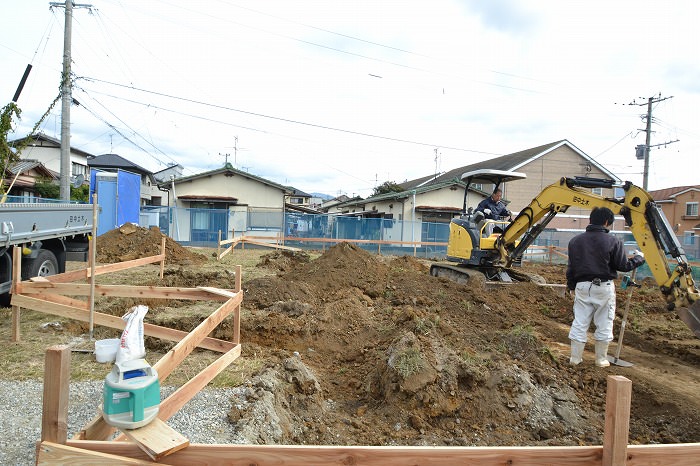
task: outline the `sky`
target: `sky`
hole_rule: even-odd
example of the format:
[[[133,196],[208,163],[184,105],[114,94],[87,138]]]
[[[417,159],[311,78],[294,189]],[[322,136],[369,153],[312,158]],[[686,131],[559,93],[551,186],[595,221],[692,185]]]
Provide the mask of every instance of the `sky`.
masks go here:
[[[635,146],[645,143],[645,117],[649,98],[654,97],[648,190],[700,183],[697,155],[700,151],[700,72],[699,1],[432,0],[427,1],[213,0],[96,0],[77,4],[73,11],[71,55],[75,105],[71,108],[71,146],[93,154],[115,153],[153,172],[180,163],[186,176],[222,167],[227,161],[238,169],[305,192],[368,197],[376,186],[390,180],[398,183],[565,139],[622,179],[643,185],[643,162],[635,158]],[[28,63],[33,67],[17,102],[23,114],[10,138],[25,136],[59,96],[64,44],[64,9],[42,0],[0,1],[0,105],[10,103]],[[61,104],[59,100],[41,124],[41,131],[60,140]]]

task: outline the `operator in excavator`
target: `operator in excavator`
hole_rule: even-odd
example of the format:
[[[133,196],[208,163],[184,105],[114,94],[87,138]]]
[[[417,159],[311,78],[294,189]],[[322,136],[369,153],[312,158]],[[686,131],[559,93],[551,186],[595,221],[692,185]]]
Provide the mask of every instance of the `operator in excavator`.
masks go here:
[[[492,194],[492,195],[482,200],[477,206],[475,210],[477,212],[483,212],[485,219],[499,220],[503,217],[511,216],[511,212],[507,208],[505,204],[501,201],[502,195],[502,190],[497,187]],[[502,228],[496,226],[492,227],[492,231],[487,232],[490,234],[491,232],[499,234],[503,232]]]
[[[595,326],[594,338],[595,342],[595,364],[599,367],[606,367],[610,365],[607,356],[609,342],[613,339],[613,323],[615,315],[616,299],[614,280],[618,271],[623,272],[631,271],[645,262],[643,253],[634,250],[632,258],[627,257],[622,241],[608,232],[614,221],[614,214],[608,207],[595,207],[590,214],[590,222],[585,232],[572,238],[568,245],[568,264],[566,274],[567,290],[575,292],[573,309],[574,317],[569,334],[571,345],[570,364],[576,365],[581,363],[587,339],[587,332],[592,320]]]

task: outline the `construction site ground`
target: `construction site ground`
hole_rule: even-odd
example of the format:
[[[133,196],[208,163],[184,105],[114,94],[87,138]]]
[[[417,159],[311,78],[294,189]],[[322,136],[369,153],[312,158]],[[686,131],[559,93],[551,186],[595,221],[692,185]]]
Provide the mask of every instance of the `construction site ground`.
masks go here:
[[[165,277],[160,281],[158,264],[99,277],[98,283],[234,288],[234,265],[242,265],[244,297],[241,322],[242,357],[213,381],[214,386],[240,386],[228,416],[249,444],[526,446],[531,445],[602,445],[607,375],[615,374],[630,378],[633,389],[630,425],[630,444],[700,442],[700,342],[673,312],[667,311],[660,292],[648,278],[633,292],[620,359],[634,363],[634,367],[595,368],[590,340],[581,366],[568,365],[568,331],[572,316],[572,298],[533,283],[518,283],[487,289],[479,281],[462,285],[428,275],[429,261],[406,256],[375,255],[345,242],[322,251],[294,252],[240,246],[217,262],[215,249],[188,249],[168,238]],[[22,312],[22,342],[10,344],[10,309],[3,309],[0,348],[6,357],[0,362],[1,378],[16,380],[42,377],[44,351],[50,344],[65,343],[76,348],[70,372],[74,380],[103,379],[107,370],[90,355],[87,324],[31,311]],[[144,321],[188,331],[217,308],[217,303],[172,300],[99,298],[94,306],[98,311],[121,316],[136,303],[150,306]],[[97,238],[98,263],[121,261],[159,253],[161,232],[136,227],[113,231]],[[215,359],[218,354],[198,349],[164,384],[181,384]],[[564,283],[565,265],[524,262],[522,271],[542,276],[549,283]],[[147,360],[154,362],[175,344],[146,336]],[[618,290],[617,337],[629,290]],[[211,336],[231,340],[233,327],[226,319]],[[115,329],[95,328],[95,339],[117,337]]]

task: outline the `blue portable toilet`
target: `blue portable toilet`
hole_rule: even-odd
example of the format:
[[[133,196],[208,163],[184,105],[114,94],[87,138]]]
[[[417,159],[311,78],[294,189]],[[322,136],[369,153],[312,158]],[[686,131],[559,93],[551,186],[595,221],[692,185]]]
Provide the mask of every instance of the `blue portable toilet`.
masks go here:
[[[107,171],[92,169],[90,175],[91,179],[90,186],[90,200],[95,192],[97,195],[97,202],[101,208],[98,216],[97,235],[101,235],[126,223],[138,224],[140,209],[140,191],[141,179],[140,175],[121,170],[113,171]]]

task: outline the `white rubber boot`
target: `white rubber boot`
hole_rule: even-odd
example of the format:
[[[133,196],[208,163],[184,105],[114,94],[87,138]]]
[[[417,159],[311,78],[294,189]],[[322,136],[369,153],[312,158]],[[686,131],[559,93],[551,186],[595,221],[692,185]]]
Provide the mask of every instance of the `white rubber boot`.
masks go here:
[[[577,365],[581,363],[583,359],[583,354],[586,342],[580,342],[575,340],[571,340],[571,348],[570,365]]]
[[[605,341],[595,341],[595,363],[597,367],[607,367],[611,365],[607,357],[609,342]]]

